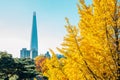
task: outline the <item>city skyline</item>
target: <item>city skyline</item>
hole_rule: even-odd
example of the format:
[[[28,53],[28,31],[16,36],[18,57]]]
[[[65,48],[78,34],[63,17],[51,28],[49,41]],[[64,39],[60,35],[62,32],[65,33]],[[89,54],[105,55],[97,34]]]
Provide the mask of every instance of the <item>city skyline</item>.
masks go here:
[[[6,51],[9,53],[13,54],[14,57],[19,57],[19,50],[24,47],[25,47],[28,49],[30,49],[30,39],[32,20],[32,16],[33,11],[36,11],[37,15],[38,28],[39,42],[38,40],[39,50],[39,54],[42,53],[44,53],[43,54],[47,52],[49,48],[53,49],[56,52],[55,48],[60,46],[66,33],[64,26],[66,24],[65,19],[65,17],[68,17],[70,19],[70,23],[76,26],[79,20],[79,17],[76,5],[78,2],[78,0],[73,0],[69,1],[63,0],[58,1],[56,0],[28,0],[22,0],[18,1],[12,0],[11,1],[7,0],[2,1],[0,1],[0,12],[1,10],[0,17],[0,51]],[[90,1],[89,0],[86,2],[90,3]]]
[[[31,39],[30,46],[30,50],[26,49],[28,48],[23,47],[20,51],[20,58],[30,58],[34,59],[37,55],[38,57],[38,36],[37,32],[38,34],[37,29],[37,20],[36,13],[34,10],[33,15],[32,25],[31,34]]]

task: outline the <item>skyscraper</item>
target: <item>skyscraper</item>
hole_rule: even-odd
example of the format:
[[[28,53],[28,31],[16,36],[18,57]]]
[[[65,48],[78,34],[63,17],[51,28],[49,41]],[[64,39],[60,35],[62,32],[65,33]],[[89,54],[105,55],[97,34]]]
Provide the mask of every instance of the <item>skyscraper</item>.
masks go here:
[[[32,28],[31,39],[30,50],[25,49],[27,48],[22,48],[22,50],[20,50],[20,58],[36,58],[34,57],[38,56],[38,43],[37,30],[37,25],[36,16],[36,12],[33,12],[33,17]]]
[[[31,40],[30,53],[31,58],[36,58],[34,57],[38,56],[38,42],[37,29],[37,23],[36,16],[36,12],[33,12],[33,20],[32,27]]]

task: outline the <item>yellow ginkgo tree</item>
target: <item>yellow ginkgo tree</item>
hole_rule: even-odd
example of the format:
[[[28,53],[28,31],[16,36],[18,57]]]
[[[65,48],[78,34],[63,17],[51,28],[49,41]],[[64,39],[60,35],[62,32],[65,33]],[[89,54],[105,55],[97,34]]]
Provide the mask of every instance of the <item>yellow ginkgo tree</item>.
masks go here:
[[[92,70],[97,75],[102,78],[106,80],[107,79],[115,80],[117,79],[119,80],[120,78],[120,58],[119,39],[120,33],[119,35],[120,27],[120,11],[119,1],[117,0],[93,0],[93,4],[89,6],[86,6],[84,0],[80,0],[81,6],[78,6],[78,8],[81,19],[78,26],[79,26],[80,32],[81,35],[83,39],[81,40],[80,47],[82,53],[84,53],[85,59],[90,66]],[[92,63],[91,61],[92,59]],[[96,77],[97,79],[97,76]]]
[[[79,20],[78,26],[74,26],[70,24],[68,19],[66,17],[67,25],[65,26],[68,33],[67,34],[64,38],[64,40],[62,44],[62,48],[56,48],[66,57],[59,59],[57,59],[53,51],[51,50],[52,54],[53,52],[53,56],[51,59],[47,59],[45,63],[45,66],[47,66],[47,70],[43,73],[44,75],[49,77],[49,80],[120,80],[120,9],[119,0],[92,0],[93,3],[89,5],[86,5],[84,0],[80,0],[80,4],[77,5],[78,9],[78,13],[80,17],[80,22]]]

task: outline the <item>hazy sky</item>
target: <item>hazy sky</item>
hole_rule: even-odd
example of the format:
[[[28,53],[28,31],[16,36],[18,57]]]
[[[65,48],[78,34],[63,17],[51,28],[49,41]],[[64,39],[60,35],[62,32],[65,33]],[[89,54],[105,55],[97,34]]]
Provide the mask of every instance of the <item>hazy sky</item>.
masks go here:
[[[30,49],[30,45],[32,22],[33,11],[36,11],[37,20],[38,32],[39,54],[41,53],[43,54],[47,52],[49,48],[52,48],[56,52],[55,48],[60,46],[66,33],[66,31],[64,27],[65,23],[65,17],[68,17],[71,23],[71,24],[76,25],[78,24],[79,18],[79,17],[76,5],[78,2],[78,0],[0,0],[0,51],[6,51],[9,53],[13,54],[14,57],[19,57],[20,55],[20,51],[23,47],[24,48]],[[90,3],[90,0],[87,0],[87,3]]]

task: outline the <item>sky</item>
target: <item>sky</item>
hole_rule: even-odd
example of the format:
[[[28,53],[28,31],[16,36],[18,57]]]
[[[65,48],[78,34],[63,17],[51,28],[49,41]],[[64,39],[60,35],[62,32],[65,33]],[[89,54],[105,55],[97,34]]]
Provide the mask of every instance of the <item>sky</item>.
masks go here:
[[[68,17],[72,25],[77,25],[79,21],[79,17],[76,4],[78,3],[78,0],[0,0],[0,51],[6,51],[11,54],[14,56],[12,57],[19,57],[20,55],[20,50],[23,48],[27,48],[29,51],[30,47],[30,43],[31,35],[32,24],[33,12],[36,11],[37,22],[38,34],[38,46],[39,54],[43,54],[47,52],[49,49],[50,48],[54,50],[57,53],[56,47],[60,47],[60,45],[63,41],[64,36],[66,35],[66,31],[64,26],[66,25],[65,18],[66,17]],[[88,4],[92,1],[89,0],[86,0],[87,5]]]

